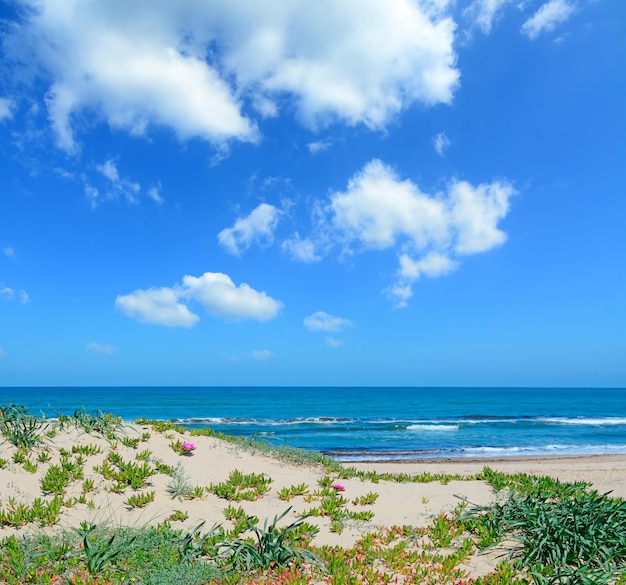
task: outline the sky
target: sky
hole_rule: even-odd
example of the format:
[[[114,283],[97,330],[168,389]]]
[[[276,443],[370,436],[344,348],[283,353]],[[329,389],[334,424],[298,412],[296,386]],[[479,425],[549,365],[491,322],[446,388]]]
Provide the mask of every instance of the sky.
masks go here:
[[[626,4],[621,0],[237,0],[227,2],[177,0],[0,0],[0,386],[132,385],[251,386],[557,386],[626,387]]]

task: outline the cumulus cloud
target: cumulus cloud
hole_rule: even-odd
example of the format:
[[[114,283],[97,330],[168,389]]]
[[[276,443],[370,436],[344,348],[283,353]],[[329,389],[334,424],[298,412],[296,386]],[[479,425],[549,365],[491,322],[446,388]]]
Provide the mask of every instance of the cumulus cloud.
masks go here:
[[[437,133],[433,138],[433,146],[438,155],[442,157],[444,156],[446,150],[447,150],[451,143],[445,132]]]
[[[353,326],[353,323],[347,319],[331,315],[322,311],[318,311],[305,318],[303,322],[306,328],[314,332],[324,331],[329,332],[337,332]]]
[[[12,99],[8,98],[0,98],[0,122],[7,119],[11,119],[13,116],[13,111],[15,107],[15,103]]]
[[[270,0],[260,3],[238,0],[228,2],[190,3],[138,0],[129,4],[120,0],[61,3],[57,0],[24,0],[24,18],[7,37],[4,56],[49,83],[46,96],[47,113],[59,147],[73,154],[79,150],[78,130],[83,114],[135,135],[143,135],[152,127],[165,127],[182,139],[199,138],[220,146],[231,140],[255,141],[259,138],[256,123],[243,113],[248,104],[263,117],[278,115],[280,106],[295,110],[303,123],[315,129],[337,121],[380,128],[416,101],[426,105],[451,102],[459,78],[453,46],[455,23],[445,14],[449,0],[346,0],[342,1]]]
[[[126,315],[135,318],[141,322],[157,324],[172,327],[192,327],[200,320],[199,316],[191,312],[186,305],[180,303],[179,299],[182,295],[182,291],[177,289],[163,288],[151,288],[146,290],[137,290],[128,295],[121,295],[117,297],[115,302],[116,308]]]
[[[471,21],[473,25],[477,27],[485,34],[489,34],[495,21],[497,20],[506,4],[512,4],[512,0],[474,0],[463,12],[464,16]]]
[[[401,180],[391,168],[378,160],[373,160],[349,180],[346,191],[332,193],[329,210],[333,227],[346,246],[352,246],[356,244],[365,249],[386,249],[394,246],[399,238],[406,237],[421,249],[430,245],[445,246],[450,239],[448,214],[443,201],[422,193],[415,184],[407,180]]]
[[[575,10],[573,3],[567,0],[551,0],[541,6],[530,19],[525,22],[522,27],[522,33],[532,40],[538,37],[541,33],[553,31],[557,26],[568,20]]]
[[[263,203],[256,208],[246,217],[238,219],[232,228],[227,228],[221,231],[218,235],[218,241],[229,253],[239,256],[244,251],[248,249],[252,243],[269,244],[273,243],[273,236],[282,212],[277,208],[269,204]]]
[[[308,242],[309,249],[319,254],[338,247],[344,256],[370,251],[396,249],[398,254],[398,266],[395,282],[383,291],[399,306],[405,306],[412,293],[412,283],[422,277],[434,278],[446,275],[457,269],[463,256],[487,251],[504,243],[507,237],[498,224],[507,215],[515,190],[509,183],[502,181],[473,185],[468,182],[455,180],[448,183],[444,191],[431,194],[425,193],[412,181],[402,178],[389,166],[374,158],[348,181],[345,191],[332,192],[322,212],[316,211],[316,225],[310,238],[301,240],[299,236],[282,243],[283,250],[290,252],[295,259],[306,260],[293,251],[300,242]]]
[[[128,295],[121,295],[116,298],[115,307],[128,316],[135,318],[142,322],[158,324],[173,327],[192,327],[200,320],[199,316],[190,311],[186,303],[194,301],[200,302],[211,315],[231,320],[252,319],[265,322],[277,316],[283,305],[263,292],[258,292],[245,283],[238,286],[225,274],[208,272],[198,277],[186,275],[181,285],[168,288],[137,290]]]
[[[111,355],[117,352],[117,348],[111,345],[107,344],[102,344],[95,342],[91,342],[86,345],[86,350],[95,355]]]
[[[264,292],[258,292],[245,283],[238,286],[225,274],[208,272],[199,277],[187,276],[183,277],[183,286],[186,296],[199,300],[211,314],[228,319],[253,319],[261,321],[266,321],[276,317],[282,307],[282,303],[271,298]]]

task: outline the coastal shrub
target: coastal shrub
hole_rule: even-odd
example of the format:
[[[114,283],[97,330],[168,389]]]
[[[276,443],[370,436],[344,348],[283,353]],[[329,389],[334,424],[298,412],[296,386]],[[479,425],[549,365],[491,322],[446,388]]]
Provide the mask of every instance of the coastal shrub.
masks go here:
[[[269,485],[273,480],[263,473],[259,474],[252,473],[246,474],[238,470],[234,470],[230,472],[228,481],[209,485],[208,491],[224,499],[235,501],[247,500],[252,501],[258,499],[269,490]]]
[[[305,496],[309,491],[308,485],[305,483],[301,483],[303,484],[293,485],[289,487],[285,487],[281,488],[278,492],[279,497],[281,500],[288,501],[294,497],[299,496]]]
[[[25,406],[10,403],[6,405],[0,405],[0,434],[10,443],[19,449],[23,449],[28,452],[35,446],[42,441],[42,435],[48,426],[44,419],[30,414]]]
[[[192,487],[189,474],[186,471],[181,461],[178,461],[176,466],[173,470],[171,478],[166,487],[167,491],[171,496],[173,498],[183,499],[189,497],[192,492]]]
[[[255,541],[239,538],[229,542],[219,545],[220,550],[229,556],[231,565],[239,569],[244,569],[248,571],[256,569],[270,569],[284,567],[291,564],[298,564],[304,561],[313,564],[320,564],[320,558],[314,553],[300,545],[301,535],[299,528],[304,522],[303,517],[286,526],[281,528],[277,525],[291,510],[290,506],[279,516],[275,516],[269,526],[266,519],[262,528],[248,520],[248,529],[253,533]]]
[[[131,496],[126,500],[125,504],[131,508],[143,508],[149,503],[153,502],[155,498],[155,492],[151,490],[151,492],[135,494]]]
[[[41,498],[36,498],[30,506],[24,503],[19,503],[13,498],[9,498],[7,507],[0,510],[0,526],[7,526],[20,527],[30,523],[36,523],[41,527],[51,526],[57,524],[59,520],[61,507],[63,503],[62,497],[56,496],[51,500],[44,500]]]
[[[80,454],[88,456],[92,456],[101,453],[101,448],[94,444],[89,444],[85,445],[73,445],[71,452],[74,454]]]
[[[123,436],[120,440],[121,443],[125,446],[129,448],[136,449],[140,442],[140,438],[138,437],[130,438],[132,437]]]
[[[465,513],[461,518],[473,519],[474,523],[466,524],[467,528],[474,531],[486,542],[496,541],[506,533],[520,542],[523,561],[537,583],[609,583],[626,572],[626,504],[624,500],[601,495],[594,491],[580,492],[577,485],[553,484],[554,492],[521,495],[513,491],[505,502],[475,508]]]
[[[362,505],[362,506],[374,504],[380,494],[373,492],[369,492],[364,495],[356,498],[353,502],[354,505]]]
[[[95,410],[89,413],[83,406],[79,409],[75,410],[73,416],[68,418],[63,418],[63,424],[67,421],[71,421],[74,425],[89,434],[96,433],[110,440],[115,440],[122,427],[121,417],[114,416],[110,413],[105,413],[100,410]]]

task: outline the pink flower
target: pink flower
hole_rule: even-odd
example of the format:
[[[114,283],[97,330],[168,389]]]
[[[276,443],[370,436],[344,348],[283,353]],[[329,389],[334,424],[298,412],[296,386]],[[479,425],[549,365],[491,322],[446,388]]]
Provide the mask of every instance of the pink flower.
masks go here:
[[[342,485],[337,483],[332,485],[333,488],[338,491],[345,491],[346,487]]]
[[[194,444],[189,442],[184,442],[182,445],[182,449],[187,452],[191,452],[192,451],[196,448]]]

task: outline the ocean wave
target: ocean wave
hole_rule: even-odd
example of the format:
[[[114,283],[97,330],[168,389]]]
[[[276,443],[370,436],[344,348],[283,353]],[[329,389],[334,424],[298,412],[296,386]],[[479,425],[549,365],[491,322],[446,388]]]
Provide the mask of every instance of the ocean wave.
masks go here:
[[[451,424],[411,424],[406,427],[406,430],[411,431],[427,431],[436,432],[455,431],[460,429],[459,425]]]
[[[622,417],[579,417],[575,418],[559,417],[539,417],[539,421],[551,424],[571,425],[592,426],[607,426],[626,425],[626,418]]]
[[[391,451],[371,450],[346,450],[338,449],[322,452],[329,457],[343,463],[357,462],[414,461],[438,459],[487,459],[527,457],[605,455],[626,453],[626,444],[622,445],[563,445],[555,444],[542,446],[481,446],[423,450],[395,450]]]

